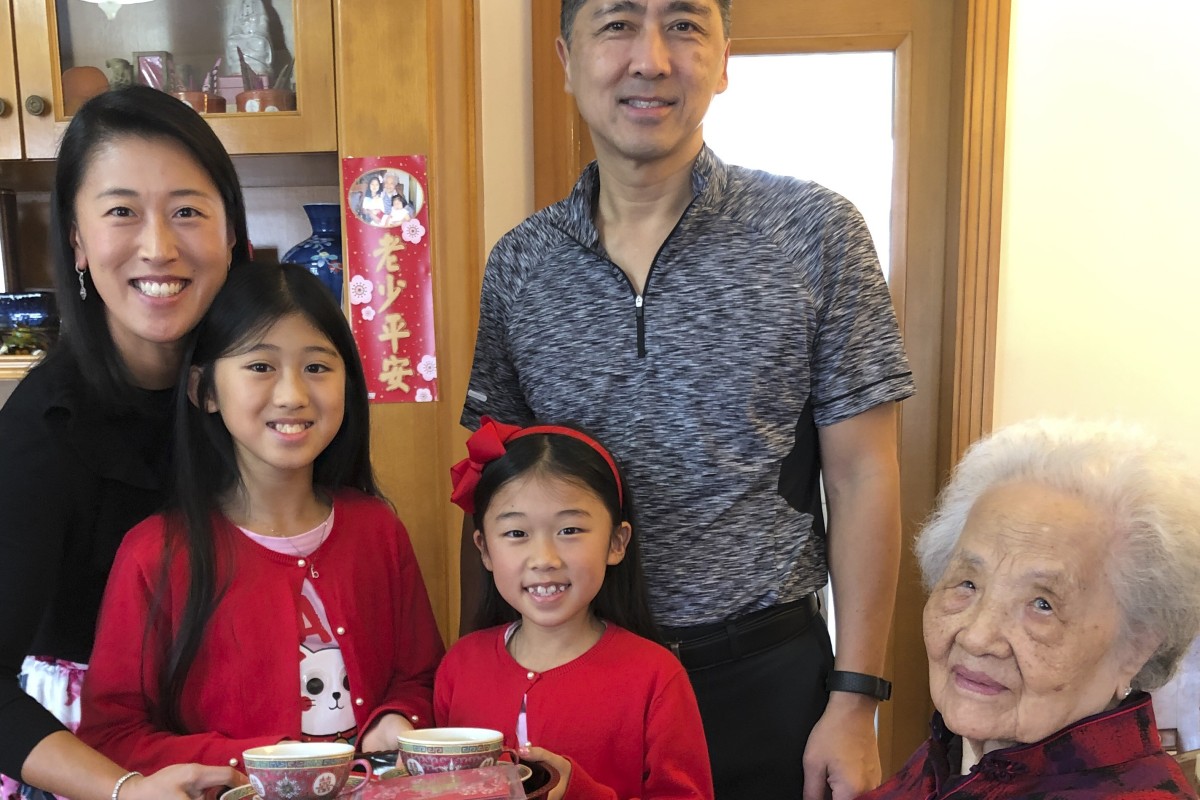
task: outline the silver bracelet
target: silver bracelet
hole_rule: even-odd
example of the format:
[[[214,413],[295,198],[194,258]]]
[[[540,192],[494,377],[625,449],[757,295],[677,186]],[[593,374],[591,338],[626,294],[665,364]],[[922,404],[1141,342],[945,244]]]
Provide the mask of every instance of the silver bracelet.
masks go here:
[[[139,777],[143,777],[142,773],[135,771],[131,771],[120,777],[116,782],[111,795],[111,800],[118,800],[119,793],[124,783],[129,779],[136,776]]]

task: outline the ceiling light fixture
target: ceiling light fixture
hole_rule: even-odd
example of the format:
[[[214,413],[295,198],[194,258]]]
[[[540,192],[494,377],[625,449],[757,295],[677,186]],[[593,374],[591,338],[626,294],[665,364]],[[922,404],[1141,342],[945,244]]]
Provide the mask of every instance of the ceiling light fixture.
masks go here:
[[[149,2],[151,0],[82,0],[99,6],[106,16],[108,20],[112,21],[122,6],[145,2]]]

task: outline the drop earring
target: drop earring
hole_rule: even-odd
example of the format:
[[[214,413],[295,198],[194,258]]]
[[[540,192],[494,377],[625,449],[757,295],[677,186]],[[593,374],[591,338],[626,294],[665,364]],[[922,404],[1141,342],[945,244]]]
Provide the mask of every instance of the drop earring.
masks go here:
[[[86,301],[87,297],[87,290],[84,277],[87,270],[76,267],[79,283],[79,294],[81,301]]]

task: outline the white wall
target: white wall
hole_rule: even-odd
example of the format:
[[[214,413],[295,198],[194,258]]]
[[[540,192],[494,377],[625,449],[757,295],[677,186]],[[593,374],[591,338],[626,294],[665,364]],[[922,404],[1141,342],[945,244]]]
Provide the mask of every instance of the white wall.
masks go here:
[[[482,160],[484,211],[483,221],[485,249],[489,251],[498,238],[533,212],[532,75],[531,46],[531,13],[529,0],[478,0],[483,151]]]
[[[1168,436],[1200,463],[1200,255],[1196,235],[1200,228],[1200,2],[1173,0],[1013,0],[995,406],[995,426],[1041,413],[1130,418]]]

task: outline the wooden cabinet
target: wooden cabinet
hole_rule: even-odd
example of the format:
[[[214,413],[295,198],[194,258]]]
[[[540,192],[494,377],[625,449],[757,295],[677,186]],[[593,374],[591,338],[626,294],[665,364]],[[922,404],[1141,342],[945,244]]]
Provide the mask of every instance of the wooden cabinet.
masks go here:
[[[218,72],[223,76],[230,72],[226,49],[228,37],[242,23],[240,2],[209,3],[190,0],[155,0],[122,7],[110,21],[95,3],[72,0],[0,0],[0,98],[13,107],[0,117],[0,158],[53,158],[58,141],[69,120],[65,105],[63,72],[71,68],[95,67],[107,76],[115,70],[116,59],[125,59],[138,72],[136,53],[170,53],[176,79],[199,88],[218,56],[224,60]],[[333,71],[333,9],[330,0],[293,0],[250,5],[269,12],[249,24],[263,26],[272,45],[271,68],[262,70],[276,75],[294,61],[295,111],[239,113],[231,101],[225,113],[206,115],[231,154],[291,153],[335,150],[337,145]],[[15,50],[15,69],[8,62]]]
[[[22,152],[17,95],[17,82],[14,41],[10,0],[0,0],[0,159],[12,159],[19,158]]]

